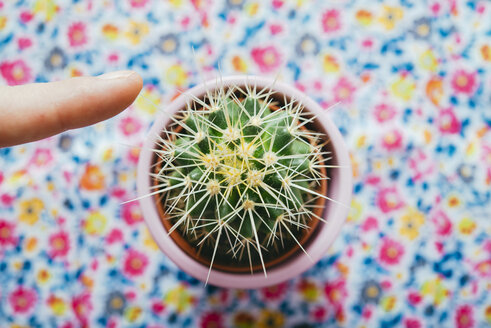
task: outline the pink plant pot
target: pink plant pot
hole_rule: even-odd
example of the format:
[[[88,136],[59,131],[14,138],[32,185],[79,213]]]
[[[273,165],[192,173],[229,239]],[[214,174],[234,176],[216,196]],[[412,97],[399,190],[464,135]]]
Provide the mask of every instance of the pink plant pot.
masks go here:
[[[181,269],[190,275],[202,281],[206,281],[209,268],[191,258],[178,246],[168,234],[163,225],[156,206],[154,196],[143,197],[152,192],[151,188],[152,184],[150,176],[153,154],[157,139],[161,132],[171,121],[170,117],[184,108],[191,99],[191,95],[200,98],[209,90],[232,85],[245,86],[243,85],[255,86],[259,89],[266,88],[273,90],[278,94],[294,99],[303,104],[305,109],[317,116],[317,120],[328,136],[332,149],[333,157],[328,164],[341,166],[330,170],[330,178],[328,186],[327,196],[337,202],[327,201],[323,216],[327,223],[322,222],[317,226],[318,230],[308,244],[306,249],[311,258],[300,252],[286,261],[268,270],[267,277],[261,272],[252,274],[248,273],[242,274],[228,273],[212,269],[208,283],[217,286],[229,288],[254,289],[272,285],[291,279],[299,275],[311,267],[323,257],[339,233],[348,213],[352,191],[352,173],[348,151],[340,133],[325,111],[314,101],[298,90],[286,84],[261,77],[241,76],[231,76],[208,81],[189,90],[177,98],[159,115],[151,129],[141,151],[138,166],[137,186],[140,203],[145,221],[154,239],[162,251]]]

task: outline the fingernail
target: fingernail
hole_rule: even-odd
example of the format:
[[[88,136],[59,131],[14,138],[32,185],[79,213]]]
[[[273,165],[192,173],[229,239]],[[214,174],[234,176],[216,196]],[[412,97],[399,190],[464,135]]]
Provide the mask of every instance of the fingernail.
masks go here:
[[[123,70],[125,71],[118,71],[107,73],[97,76],[100,79],[116,79],[127,78],[132,75],[137,73],[134,72],[134,71],[127,70]]]

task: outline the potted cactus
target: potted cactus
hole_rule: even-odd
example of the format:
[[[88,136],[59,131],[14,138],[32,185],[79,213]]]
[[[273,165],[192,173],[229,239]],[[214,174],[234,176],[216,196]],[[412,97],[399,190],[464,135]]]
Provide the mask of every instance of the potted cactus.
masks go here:
[[[316,103],[297,90],[281,83],[263,78],[238,76],[206,82],[186,92],[172,102],[155,122],[141,152],[138,168],[138,193],[145,220],[159,247],[182,269],[191,275],[208,283],[224,287],[257,288],[277,283],[300,274],[321,258],[335,238],[346,216],[351,194],[351,175],[348,153],[338,130]]]

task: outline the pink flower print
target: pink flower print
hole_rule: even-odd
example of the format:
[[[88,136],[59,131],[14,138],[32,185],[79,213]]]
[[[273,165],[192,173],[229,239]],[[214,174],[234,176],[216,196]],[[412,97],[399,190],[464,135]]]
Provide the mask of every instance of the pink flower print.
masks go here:
[[[403,142],[402,135],[400,131],[394,129],[394,130],[388,132],[383,135],[382,140],[382,147],[386,149],[388,151],[394,151],[399,149],[402,148]]]
[[[378,122],[381,123],[388,121],[395,117],[396,111],[394,107],[394,106],[388,104],[382,103],[375,106],[374,115]]]
[[[273,46],[268,46],[266,47],[257,47],[252,49],[251,54],[253,61],[258,65],[261,72],[265,73],[270,72],[274,70],[280,66],[281,62],[281,56],[277,48]]]
[[[87,292],[83,292],[82,294],[75,296],[72,300],[72,308],[75,314],[75,315],[82,327],[88,327],[89,316],[92,309],[92,305],[90,299],[90,294]]]
[[[467,305],[464,305],[457,308],[455,319],[456,327],[461,328],[470,328],[474,326],[473,310],[471,306]]]
[[[35,151],[32,158],[31,157],[30,163],[36,166],[40,167],[45,166],[50,163],[53,159],[53,157],[51,149],[47,148],[39,148],[35,150]]]
[[[436,165],[434,161],[427,155],[423,151],[417,150],[414,156],[409,157],[409,166],[412,172],[412,178],[415,182],[421,180],[430,175],[434,172]]]
[[[393,265],[398,264],[401,258],[404,253],[404,249],[401,244],[389,238],[384,238],[383,243],[380,249],[379,256],[381,262],[389,265]]]
[[[441,236],[449,236],[452,230],[452,223],[448,216],[447,217],[446,213],[441,210],[437,210],[435,214],[432,216],[431,221],[434,224],[435,228],[437,234]]]
[[[30,82],[32,77],[31,74],[31,70],[23,60],[18,59],[14,61],[5,61],[0,64],[0,73],[6,81],[8,85],[19,85],[24,84]]]
[[[69,42],[72,47],[81,46],[87,43],[88,39],[86,25],[82,22],[76,22],[71,25],[68,30],[68,36]]]
[[[50,258],[63,257],[67,255],[70,248],[69,236],[67,232],[61,231],[50,236],[49,241],[50,251],[49,249],[49,254]]]
[[[148,0],[130,0],[130,3],[131,7],[136,8],[141,8],[145,6],[148,2]]]
[[[324,286],[324,291],[327,298],[332,305],[338,306],[342,305],[345,298],[347,297],[347,293],[345,280],[341,279],[338,279],[338,280],[331,282],[326,283],[325,288]]]
[[[376,199],[376,203],[380,209],[383,213],[387,213],[398,209],[402,207],[404,203],[397,191],[395,187],[385,188],[379,191]]]
[[[439,129],[442,133],[447,134],[445,133],[452,134],[459,133],[461,129],[461,123],[458,119],[453,111],[449,108],[450,109],[441,110],[437,119],[437,124],[439,128]]]
[[[458,93],[471,94],[475,89],[477,85],[477,80],[475,72],[471,73],[467,72],[461,69],[454,73],[452,77],[451,84],[452,88]]]
[[[122,210],[122,217],[127,224],[130,225],[134,225],[134,224],[142,222],[143,220],[141,209],[138,202],[131,202],[123,205]]]
[[[22,37],[17,40],[17,43],[19,50],[23,50],[30,47],[32,44],[32,40],[30,38]]]
[[[333,89],[334,99],[335,102],[344,102],[348,103],[352,102],[354,93],[356,89],[352,83],[345,77],[341,77],[336,84]]]
[[[0,220],[0,249],[9,246],[15,246],[17,243],[18,238],[15,235],[15,224],[9,222],[5,220]]]
[[[27,289],[22,286],[20,286],[12,292],[9,296],[9,302],[12,308],[15,313],[26,313],[30,311],[34,306],[37,300],[37,292],[33,289]]]
[[[148,260],[147,256],[140,252],[135,250],[130,249],[127,253],[124,260],[123,267],[123,271],[129,276],[135,277],[141,275],[145,270],[148,264]]]
[[[341,21],[340,14],[338,10],[333,9],[331,10],[327,10],[327,11],[323,13],[321,21],[322,27],[324,32],[329,33],[339,30],[341,27]]]
[[[125,136],[129,136],[139,132],[141,130],[142,126],[141,122],[137,119],[133,117],[126,117],[121,120],[119,124],[119,128],[121,131]]]

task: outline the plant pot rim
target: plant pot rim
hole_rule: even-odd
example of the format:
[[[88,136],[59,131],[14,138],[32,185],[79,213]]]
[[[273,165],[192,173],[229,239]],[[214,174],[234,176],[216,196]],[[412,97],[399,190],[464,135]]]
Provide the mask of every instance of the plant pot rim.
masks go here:
[[[152,185],[149,175],[151,169],[153,154],[152,150],[161,132],[170,122],[171,117],[191,100],[191,96],[200,97],[208,91],[224,86],[255,86],[259,89],[268,88],[292,98],[301,103],[308,111],[317,116],[316,120],[326,131],[333,149],[335,164],[342,167],[331,169],[331,178],[328,189],[328,195],[339,203],[328,201],[323,216],[327,222],[320,222],[317,227],[318,231],[314,239],[310,241],[306,249],[311,259],[302,253],[282,264],[278,265],[267,271],[267,277],[261,272],[252,274],[248,273],[231,273],[212,270],[209,277],[208,283],[219,287],[250,289],[263,287],[276,284],[295,277],[307,270],[323,257],[337,236],[347,216],[351,198],[352,188],[352,174],[348,152],[343,139],[339,131],[323,109],[313,100],[298,90],[282,82],[263,77],[249,76],[227,76],[209,80],[186,91],[170,103],[165,110],[160,112],[148,134],[140,154],[137,171],[137,188],[139,197],[149,194]],[[163,225],[153,197],[144,197],[139,200],[144,219],[154,239],[161,250],[181,269],[192,276],[205,282],[209,268],[193,259],[182,250],[168,234]]]

